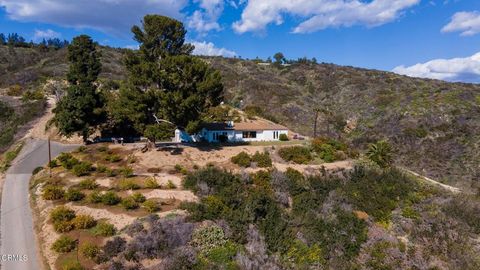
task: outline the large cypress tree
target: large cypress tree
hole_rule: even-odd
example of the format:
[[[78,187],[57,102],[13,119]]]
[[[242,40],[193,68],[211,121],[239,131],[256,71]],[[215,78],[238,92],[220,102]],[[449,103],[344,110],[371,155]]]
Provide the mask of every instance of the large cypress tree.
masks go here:
[[[185,43],[186,30],[181,22],[170,18],[158,15],[146,15],[141,26],[134,26],[132,30],[134,37],[140,44],[140,50],[127,53],[125,63],[129,73],[128,84],[119,90],[119,95],[110,107],[111,116],[116,124],[125,126],[124,130],[131,126],[139,133],[143,133],[146,127],[155,123],[155,116],[178,127],[183,127],[190,131],[195,131],[202,116],[210,107],[219,105],[223,97],[223,88],[220,73],[209,66],[205,61],[190,55],[194,47]]]
[[[104,119],[103,100],[102,96],[98,93],[95,83],[100,73],[101,69],[100,56],[96,49],[96,45],[88,35],[82,35],[74,38],[71,44],[68,48],[68,59],[70,63],[67,79],[69,83],[66,95],[61,99],[54,110],[55,116],[53,120],[62,135],[70,136],[76,133],[80,134],[86,143],[89,136],[99,123],[100,124]]]

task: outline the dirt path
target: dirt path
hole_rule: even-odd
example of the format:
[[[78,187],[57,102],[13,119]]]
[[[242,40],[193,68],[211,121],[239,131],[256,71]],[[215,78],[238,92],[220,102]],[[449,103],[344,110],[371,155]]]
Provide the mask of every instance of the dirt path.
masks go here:
[[[443,188],[444,189],[454,193],[459,193],[463,192],[459,188],[444,184],[432,179],[405,168],[399,168],[402,170],[419,178],[431,184],[436,185]]]

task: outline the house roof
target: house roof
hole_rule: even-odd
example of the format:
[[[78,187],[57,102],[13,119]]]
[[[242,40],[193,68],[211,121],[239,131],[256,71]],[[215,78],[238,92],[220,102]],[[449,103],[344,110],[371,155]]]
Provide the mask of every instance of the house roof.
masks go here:
[[[268,121],[254,120],[256,121],[242,122],[234,123],[233,127],[228,125],[227,123],[207,123],[202,126],[204,129],[212,131],[225,131],[229,130],[246,131],[270,130],[288,130],[288,128],[284,126],[274,123]]]

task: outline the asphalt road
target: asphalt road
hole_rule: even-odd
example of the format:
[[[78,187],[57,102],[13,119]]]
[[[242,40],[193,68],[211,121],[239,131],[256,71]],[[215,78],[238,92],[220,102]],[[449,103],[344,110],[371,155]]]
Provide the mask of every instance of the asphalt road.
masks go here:
[[[1,233],[0,238],[0,261],[1,269],[10,270],[33,270],[40,269],[40,261],[37,250],[33,228],[32,214],[29,202],[29,184],[32,172],[36,167],[43,166],[48,163],[48,144],[46,140],[29,139],[25,144],[21,152],[10,168],[7,172],[2,194],[2,198],[0,210],[0,229]],[[51,146],[52,159],[60,153],[70,151],[79,146],[72,145],[63,145],[52,141]]]

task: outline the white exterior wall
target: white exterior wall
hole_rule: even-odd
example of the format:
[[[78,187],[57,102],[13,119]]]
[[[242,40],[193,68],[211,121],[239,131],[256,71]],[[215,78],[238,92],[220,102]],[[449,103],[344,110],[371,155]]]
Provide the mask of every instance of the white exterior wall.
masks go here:
[[[288,130],[260,130],[256,131],[256,138],[243,138],[243,131],[238,130],[232,131],[231,130],[227,131],[211,131],[203,129],[201,134],[204,139],[209,142],[218,142],[218,140],[214,140],[214,133],[222,134],[226,133],[228,138],[228,142],[239,142],[262,141],[279,141],[280,134],[284,134],[288,135]],[[278,137],[274,139],[274,132],[278,132]]]

